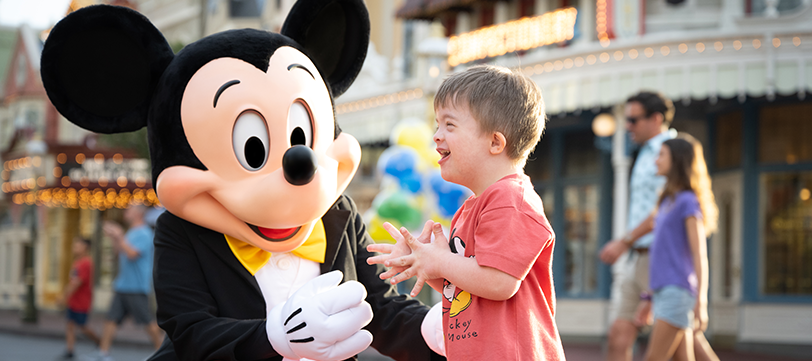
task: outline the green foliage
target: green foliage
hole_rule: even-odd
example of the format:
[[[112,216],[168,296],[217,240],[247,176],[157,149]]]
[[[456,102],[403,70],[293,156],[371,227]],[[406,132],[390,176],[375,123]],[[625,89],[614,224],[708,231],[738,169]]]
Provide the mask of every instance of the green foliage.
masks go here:
[[[149,159],[149,152],[147,136],[147,128],[145,127],[133,132],[113,134],[100,134],[98,139],[100,144],[106,147],[119,148],[123,148],[133,150],[139,158]]]
[[[171,43],[170,46],[174,53],[177,54],[181,49],[185,47],[185,44],[179,41],[175,41]]]

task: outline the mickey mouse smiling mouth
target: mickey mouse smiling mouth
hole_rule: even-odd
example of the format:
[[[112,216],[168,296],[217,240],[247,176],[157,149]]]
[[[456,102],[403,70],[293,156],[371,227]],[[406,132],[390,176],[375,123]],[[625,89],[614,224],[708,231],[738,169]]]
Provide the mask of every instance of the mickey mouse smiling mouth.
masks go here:
[[[301,226],[292,228],[282,229],[275,229],[259,227],[258,226],[246,223],[249,227],[252,230],[259,236],[265,240],[272,242],[278,242],[285,241],[291,238],[295,235],[301,230]]]

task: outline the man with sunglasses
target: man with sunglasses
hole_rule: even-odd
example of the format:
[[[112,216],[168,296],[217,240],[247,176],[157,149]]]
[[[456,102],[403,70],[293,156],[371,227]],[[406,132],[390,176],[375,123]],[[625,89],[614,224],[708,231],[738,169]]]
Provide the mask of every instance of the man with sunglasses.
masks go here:
[[[608,333],[608,346],[607,361],[632,361],[632,349],[640,328],[646,325],[648,320],[636,319],[637,307],[650,307],[650,298],[646,301],[649,282],[649,273],[648,248],[653,240],[653,214],[661,190],[665,182],[665,177],[657,176],[657,168],[655,162],[663,142],[674,137],[677,132],[668,130],[674,115],[675,110],[672,102],[661,94],[647,91],[643,91],[627,99],[625,106],[626,127],[633,141],[641,146],[634,164],[630,179],[630,197],[627,224],[628,233],[621,238],[608,242],[601,251],[600,259],[607,264],[614,264],[623,253],[629,252],[628,265],[613,268],[613,283],[610,310],[610,318],[613,322]]]

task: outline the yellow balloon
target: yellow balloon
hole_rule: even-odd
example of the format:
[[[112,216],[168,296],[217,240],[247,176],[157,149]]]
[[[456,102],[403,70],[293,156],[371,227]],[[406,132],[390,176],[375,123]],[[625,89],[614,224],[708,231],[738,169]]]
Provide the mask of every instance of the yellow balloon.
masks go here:
[[[440,154],[433,148],[423,148],[422,150],[418,150],[418,153],[423,161],[423,163],[427,164],[432,167],[439,168],[439,164],[437,163],[441,158]]]
[[[432,141],[433,133],[428,125],[420,122],[411,121],[398,124],[393,128],[395,144],[407,146],[419,151],[429,146]]]
[[[368,221],[369,225],[367,229],[367,232],[373,240],[377,243],[387,243],[394,244],[395,240],[391,236],[383,227],[384,220],[380,216],[375,215]],[[397,222],[389,220],[389,222],[399,228]]]

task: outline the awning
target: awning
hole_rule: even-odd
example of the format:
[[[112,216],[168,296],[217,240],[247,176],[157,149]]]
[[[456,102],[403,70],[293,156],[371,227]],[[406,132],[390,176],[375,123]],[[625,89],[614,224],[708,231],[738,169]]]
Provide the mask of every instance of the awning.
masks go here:
[[[472,4],[480,0],[406,0],[406,3],[397,11],[396,16],[403,19],[414,19],[431,20],[441,13],[447,11],[453,11],[467,8]]]
[[[449,10],[453,10],[457,8],[462,8],[467,7],[476,2],[476,0],[428,0],[428,5],[427,3],[426,9],[429,13],[434,14],[445,11]]]
[[[698,38],[673,41],[638,43],[633,46],[611,46],[605,49],[599,48],[592,52],[571,52],[567,56],[529,61],[530,55],[523,60],[522,70],[541,86],[548,114],[611,106],[644,89],[660,91],[673,100],[688,103],[692,100],[708,99],[713,102],[720,98],[738,98],[741,102],[748,97],[766,97],[770,99],[778,95],[796,95],[803,100],[812,88],[812,32],[769,35],[757,34]]]
[[[433,18],[427,14],[426,5],[431,0],[406,0],[405,4],[401,8],[397,10],[396,17],[405,19],[421,20],[419,19],[429,20]]]

